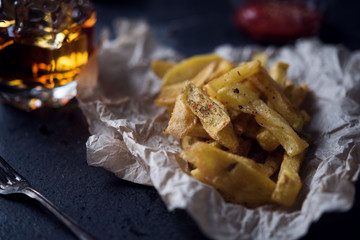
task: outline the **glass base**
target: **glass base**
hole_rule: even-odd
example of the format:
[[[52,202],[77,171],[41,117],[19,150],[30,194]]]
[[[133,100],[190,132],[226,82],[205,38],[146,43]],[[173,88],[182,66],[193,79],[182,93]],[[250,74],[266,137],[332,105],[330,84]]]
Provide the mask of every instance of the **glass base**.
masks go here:
[[[76,96],[77,90],[76,92],[77,82],[73,81],[63,86],[50,89],[46,88],[42,88],[24,89],[14,87],[6,85],[0,83],[0,100],[5,103],[9,104],[13,106],[27,111],[31,111],[43,107],[59,107],[63,106],[69,102],[72,98]]]

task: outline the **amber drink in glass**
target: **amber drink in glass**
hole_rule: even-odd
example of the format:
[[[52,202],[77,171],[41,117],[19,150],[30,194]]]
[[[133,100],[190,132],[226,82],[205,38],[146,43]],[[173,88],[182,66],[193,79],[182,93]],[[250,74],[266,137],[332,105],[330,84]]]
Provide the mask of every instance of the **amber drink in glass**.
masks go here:
[[[26,110],[32,110],[43,106],[58,107],[65,104],[76,95],[76,81],[82,66],[86,64],[94,46],[94,30],[96,18],[93,4],[87,0],[30,0],[0,0],[0,97],[2,101]]]

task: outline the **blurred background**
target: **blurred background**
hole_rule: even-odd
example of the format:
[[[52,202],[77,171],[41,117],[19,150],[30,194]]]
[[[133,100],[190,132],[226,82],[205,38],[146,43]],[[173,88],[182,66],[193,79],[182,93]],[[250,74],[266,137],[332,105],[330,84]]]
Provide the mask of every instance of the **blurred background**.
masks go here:
[[[273,44],[279,45],[279,42],[256,41],[242,30],[239,30],[235,16],[239,9],[247,3],[255,1],[237,0],[187,0],[177,1],[155,0],[94,0],[97,11],[98,17],[97,29],[99,34],[104,27],[111,27],[114,17],[136,19],[145,19],[151,27],[153,32],[159,40],[165,44],[170,46],[187,55],[202,53],[212,51],[214,47],[220,44],[227,43],[235,45],[258,44],[264,45]],[[360,22],[358,19],[358,13],[360,9],[360,5],[359,1],[351,0],[305,0],[303,1],[294,1],[304,3],[308,6],[317,8],[321,16],[321,26],[318,30],[315,35],[325,43],[342,44],[352,50],[360,48]],[[272,25],[270,23],[268,28],[274,28],[278,27],[276,23]],[[285,15],[286,10],[280,11],[280,15]]]

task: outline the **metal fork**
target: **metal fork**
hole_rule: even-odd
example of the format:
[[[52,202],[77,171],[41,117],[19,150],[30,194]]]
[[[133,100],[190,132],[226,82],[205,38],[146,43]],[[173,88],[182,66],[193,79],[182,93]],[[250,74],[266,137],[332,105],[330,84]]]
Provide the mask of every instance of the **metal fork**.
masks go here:
[[[76,237],[81,240],[96,240],[97,238],[93,236],[81,227],[73,220],[62,212],[52,203],[40,193],[33,188],[31,186],[28,181],[15,170],[0,156],[0,176],[4,179],[0,179],[0,194],[4,195],[13,194],[17,193],[26,195],[31,198],[36,200],[39,202],[59,219],[65,226],[69,228]]]

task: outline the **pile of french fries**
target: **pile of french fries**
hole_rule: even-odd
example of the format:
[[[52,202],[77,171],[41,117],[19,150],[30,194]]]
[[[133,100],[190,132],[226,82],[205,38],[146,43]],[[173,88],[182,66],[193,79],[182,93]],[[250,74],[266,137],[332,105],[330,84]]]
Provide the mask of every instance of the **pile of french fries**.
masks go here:
[[[177,63],[156,60],[152,62],[152,70],[162,80],[161,91],[155,100],[155,104],[160,107],[166,107],[171,116],[167,127],[164,132],[181,139],[183,150],[179,156],[187,161],[191,169],[190,174],[198,180],[214,187],[230,202],[242,204],[248,208],[270,203],[277,203],[290,208],[295,201],[302,184],[299,175],[300,166],[309,145],[305,138],[306,134],[301,133],[303,126],[310,119],[307,113],[299,108],[307,95],[308,90],[306,85],[294,85],[287,77],[288,64],[281,62],[276,62],[269,70],[267,55],[260,53],[253,56],[252,61],[241,63],[237,66],[223,58],[213,54],[198,55]]]

